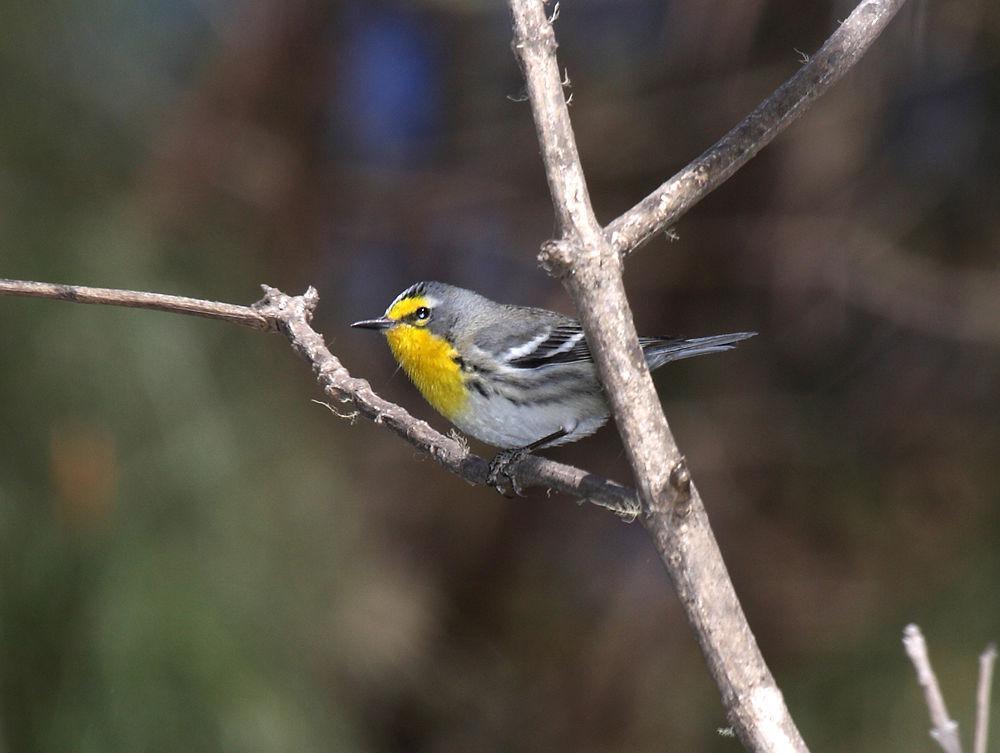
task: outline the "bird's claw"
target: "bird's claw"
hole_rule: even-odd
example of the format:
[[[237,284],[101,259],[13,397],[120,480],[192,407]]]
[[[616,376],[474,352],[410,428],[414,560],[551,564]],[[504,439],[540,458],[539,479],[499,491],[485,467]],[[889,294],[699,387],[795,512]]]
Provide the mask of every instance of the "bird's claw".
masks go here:
[[[531,453],[527,448],[505,449],[497,453],[491,461],[486,482],[506,498],[512,498],[516,496],[524,496],[523,491],[517,482],[512,472],[513,467]],[[502,479],[506,479],[509,483],[511,493],[509,495],[507,486]]]

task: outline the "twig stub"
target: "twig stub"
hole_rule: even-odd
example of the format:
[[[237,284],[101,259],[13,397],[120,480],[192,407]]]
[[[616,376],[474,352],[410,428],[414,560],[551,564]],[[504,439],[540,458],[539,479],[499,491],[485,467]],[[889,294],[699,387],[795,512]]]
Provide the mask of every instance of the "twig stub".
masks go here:
[[[539,264],[552,278],[560,279],[571,271],[574,251],[574,244],[562,239],[550,239],[542,244],[538,257]]]
[[[926,703],[932,723],[930,735],[940,746],[945,753],[962,753],[957,721],[950,718],[935,674],[932,668],[925,639],[919,627],[915,624],[909,624],[904,628],[903,645],[916,671],[918,680],[924,692]]]
[[[686,458],[682,455],[672,467],[669,477],[669,483],[672,493],[674,511],[682,517],[686,516],[690,510],[691,494],[691,474],[686,462]]]

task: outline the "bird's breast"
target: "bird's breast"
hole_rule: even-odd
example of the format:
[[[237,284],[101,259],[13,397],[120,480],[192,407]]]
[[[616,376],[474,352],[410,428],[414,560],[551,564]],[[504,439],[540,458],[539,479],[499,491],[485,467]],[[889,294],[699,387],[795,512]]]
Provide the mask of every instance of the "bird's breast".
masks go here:
[[[426,330],[404,324],[389,329],[386,333],[387,340],[394,357],[429,404],[450,421],[465,408],[468,396],[460,366],[456,359],[458,353],[448,341]]]

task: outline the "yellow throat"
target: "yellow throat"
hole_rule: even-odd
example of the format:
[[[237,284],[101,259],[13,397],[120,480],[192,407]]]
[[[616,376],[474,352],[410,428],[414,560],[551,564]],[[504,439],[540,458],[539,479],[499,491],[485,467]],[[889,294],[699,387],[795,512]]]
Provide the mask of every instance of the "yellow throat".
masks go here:
[[[385,332],[389,346],[395,358],[428,403],[449,420],[462,411],[467,399],[467,394],[461,369],[455,358],[458,354],[451,344],[418,324],[400,323]],[[422,296],[399,301],[391,307],[385,316],[395,320],[400,320],[427,303]]]

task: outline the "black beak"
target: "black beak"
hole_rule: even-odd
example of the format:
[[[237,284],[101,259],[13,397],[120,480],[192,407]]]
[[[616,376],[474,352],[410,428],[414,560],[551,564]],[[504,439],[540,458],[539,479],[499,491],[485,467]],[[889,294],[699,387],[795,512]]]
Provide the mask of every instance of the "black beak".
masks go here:
[[[385,317],[381,317],[376,319],[364,320],[353,323],[350,326],[354,328],[370,329],[375,330],[385,330],[393,326],[399,322]]]

